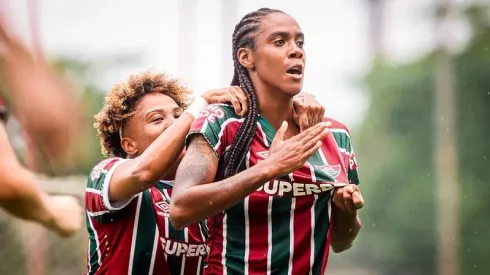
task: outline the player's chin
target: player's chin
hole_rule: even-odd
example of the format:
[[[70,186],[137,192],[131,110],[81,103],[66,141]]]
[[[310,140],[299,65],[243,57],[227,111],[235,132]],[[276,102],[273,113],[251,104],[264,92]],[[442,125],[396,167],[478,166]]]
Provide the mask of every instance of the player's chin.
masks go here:
[[[292,97],[296,96],[297,95],[301,92],[303,86],[302,81],[301,82],[297,82],[283,83],[286,85],[282,85],[281,90],[285,93]]]
[[[281,89],[283,92],[292,97],[293,97],[299,94],[304,85],[300,84],[292,83],[294,84],[286,85]]]

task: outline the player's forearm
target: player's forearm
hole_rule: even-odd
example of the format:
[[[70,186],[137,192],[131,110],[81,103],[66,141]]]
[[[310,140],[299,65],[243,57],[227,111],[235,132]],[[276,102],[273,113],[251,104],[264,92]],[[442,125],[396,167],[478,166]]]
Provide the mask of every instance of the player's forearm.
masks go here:
[[[170,218],[173,225],[177,228],[182,228],[187,225],[215,215],[229,208],[245,198],[269,180],[273,178],[271,171],[265,163],[259,163],[259,164],[221,181],[205,184],[195,185],[179,192],[174,191],[170,208]],[[193,174],[198,175],[204,173],[208,171],[199,171],[208,168],[196,166],[192,167],[189,166],[182,172],[190,176]],[[178,173],[175,185],[181,184],[186,186],[193,185],[185,182],[179,182],[179,177],[186,178],[186,175],[179,175]]]
[[[152,184],[161,179],[175,163],[185,147],[185,138],[194,119],[191,115],[185,113],[159,136],[138,158],[138,164],[133,173],[139,174],[142,181]]]
[[[175,163],[183,150],[185,138],[193,121],[193,116],[185,113],[167,129],[138,157],[120,165],[116,170],[111,180],[109,187],[109,199],[112,201],[126,200],[143,191],[150,188],[164,176]]]
[[[353,214],[342,211],[332,205],[333,211],[333,228],[331,245],[333,252],[339,253],[349,249],[352,245],[359,232],[362,225],[359,217],[357,211]]]
[[[2,208],[19,218],[32,221],[37,222],[51,229],[53,222],[53,214],[50,209],[47,201],[48,195],[36,184],[34,175],[28,171],[22,168],[19,168],[9,172],[9,176],[3,179],[1,185],[2,193],[0,201]]]

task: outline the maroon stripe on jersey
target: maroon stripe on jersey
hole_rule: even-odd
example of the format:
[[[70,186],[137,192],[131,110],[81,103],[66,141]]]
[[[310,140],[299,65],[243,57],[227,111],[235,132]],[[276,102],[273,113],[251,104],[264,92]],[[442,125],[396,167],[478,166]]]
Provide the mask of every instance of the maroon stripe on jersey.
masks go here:
[[[103,202],[102,196],[103,195],[90,192],[85,192],[85,200],[86,208],[88,211],[93,213],[98,212],[105,211],[107,210],[104,205]]]
[[[192,124],[190,130],[190,132],[196,131],[200,132],[201,131],[205,121],[207,120],[204,118],[197,118],[199,119],[195,119]]]
[[[341,165],[340,174],[335,178],[340,182],[348,183],[347,173],[344,161],[340,154],[337,143],[332,135],[328,135],[324,141],[323,140],[324,144],[321,148],[321,151],[323,154],[326,160],[329,165]]]
[[[166,261],[165,260],[164,252],[161,244],[158,240],[157,245],[154,267],[153,272],[152,274],[156,275],[161,274],[170,274],[170,270],[169,269]]]
[[[220,130],[224,133],[229,133],[227,134],[222,134],[219,141],[219,146],[216,150],[219,156],[223,156],[222,155],[227,147],[222,145],[224,144],[227,145],[231,145],[235,136],[236,135],[230,135],[230,133],[237,133],[239,128],[241,124],[241,122],[236,121],[232,121],[227,124],[224,129]]]
[[[321,274],[325,274],[325,273],[327,266],[329,256],[331,241],[332,237],[333,225],[333,220],[332,218],[333,214],[333,210],[330,214],[329,225],[328,233],[326,242],[325,253],[322,262],[322,267]]]
[[[210,235],[207,241],[210,251],[206,260],[208,265],[204,270],[203,274],[216,275],[224,274],[224,267],[222,263],[222,253],[224,248],[223,239],[223,220],[224,216],[222,212],[214,217],[208,219],[207,224],[210,231]]]
[[[313,196],[303,196],[301,197],[296,197],[296,200],[294,214],[294,225],[293,230],[294,234],[294,249],[292,270],[291,274],[307,274],[310,269],[311,247],[311,235],[313,234],[311,226],[312,221],[311,210],[313,206],[314,198]]]
[[[248,242],[249,240],[249,255],[248,259],[249,265],[249,274],[257,275],[260,274],[266,274],[267,268],[267,260],[269,244],[268,243],[268,217],[267,213],[268,207],[268,195],[262,192],[256,192],[249,195],[248,208],[248,213],[245,214],[249,216],[249,230],[253,229],[253,232],[249,231]],[[254,213],[251,216],[250,213]]]
[[[131,214],[128,214],[127,219],[118,219],[111,223],[98,223],[95,219],[91,218],[92,223],[95,229],[97,234],[102,263],[101,267],[97,270],[97,274],[127,274],[129,267],[134,225],[138,200],[133,200],[127,207]]]
[[[114,158],[110,160],[103,168],[103,170],[104,170],[108,171],[116,162],[120,160],[119,158]]]

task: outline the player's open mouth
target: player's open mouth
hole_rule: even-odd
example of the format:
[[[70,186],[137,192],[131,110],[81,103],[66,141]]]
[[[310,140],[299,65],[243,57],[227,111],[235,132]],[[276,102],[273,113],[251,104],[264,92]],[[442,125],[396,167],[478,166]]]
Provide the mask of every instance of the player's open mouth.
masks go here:
[[[303,66],[299,64],[297,65],[295,65],[289,68],[286,72],[289,77],[295,79],[295,80],[299,80],[302,79],[303,75]]]

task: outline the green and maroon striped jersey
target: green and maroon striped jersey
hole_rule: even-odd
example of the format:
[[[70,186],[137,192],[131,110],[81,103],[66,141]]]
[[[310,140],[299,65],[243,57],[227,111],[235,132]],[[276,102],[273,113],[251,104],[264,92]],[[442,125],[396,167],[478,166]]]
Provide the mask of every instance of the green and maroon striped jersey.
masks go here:
[[[256,191],[234,206],[207,220],[207,227],[209,231],[208,245],[210,249],[204,274],[324,274],[329,254],[331,226],[331,199],[333,186],[343,186],[349,183],[359,184],[356,162],[348,131],[344,125],[331,119],[325,119],[332,122],[332,133],[323,141],[323,145],[308,161],[305,166],[284,177],[278,178],[266,183]],[[195,134],[202,134],[220,159],[218,175],[222,175],[225,164],[223,160],[243,120],[234,113],[233,107],[226,105],[216,104],[206,107],[192,125],[187,141]],[[259,116],[255,136],[241,170],[256,164],[268,156],[270,145],[275,135],[276,131],[263,117]]]
[[[112,175],[116,168],[126,160],[118,158],[111,158],[103,161],[94,168],[89,177],[85,194],[86,214],[86,224],[89,237],[88,258],[88,269],[87,274],[136,274],[152,274],[191,275],[201,274],[204,261],[208,251],[201,223],[192,225],[182,230],[175,229],[170,223],[168,211],[173,183],[160,181],[151,188],[142,192],[125,202],[114,202],[108,200],[108,186]]]

